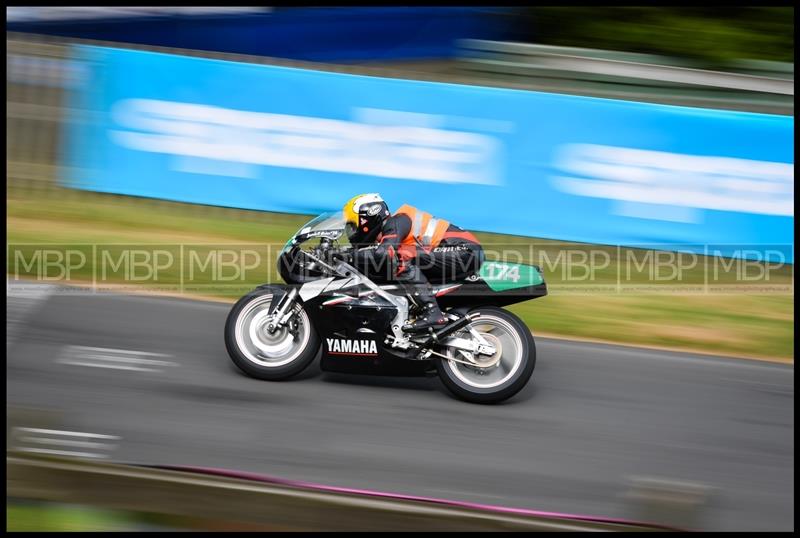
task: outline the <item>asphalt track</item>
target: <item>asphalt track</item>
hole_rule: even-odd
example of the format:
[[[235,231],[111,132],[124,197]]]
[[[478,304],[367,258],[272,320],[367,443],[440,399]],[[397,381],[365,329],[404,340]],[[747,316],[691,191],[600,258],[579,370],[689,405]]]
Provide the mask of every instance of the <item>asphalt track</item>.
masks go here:
[[[272,384],[244,377],[228,359],[221,334],[229,305],[199,301],[86,292],[49,294],[49,288],[26,285],[24,290],[11,285],[7,293],[7,406],[49,410],[60,414],[59,430],[114,436],[112,443],[94,443],[89,457],[102,456],[122,462],[226,468],[324,484],[533,509],[621,517],[636,517],[628,494],[631,481],[640,478],[692,482],[711,488],[697,527],[712,530],[792,530],[794,526],[794,366],[559,340],[537,339],[538,361],[531,383],[512,400],[497,406],[470,405],[452,398],[437,379],[379,378],[321,373],[315,365],[296,380]],[[12,440],[18,446],[60,448],[56,433],[48,441]]]

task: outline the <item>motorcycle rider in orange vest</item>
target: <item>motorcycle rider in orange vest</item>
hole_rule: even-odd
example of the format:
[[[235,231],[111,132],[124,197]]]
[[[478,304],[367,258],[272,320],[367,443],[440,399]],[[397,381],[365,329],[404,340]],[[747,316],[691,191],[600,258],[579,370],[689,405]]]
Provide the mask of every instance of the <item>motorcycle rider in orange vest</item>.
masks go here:
[[[403,327],[403,331],[416,332],[444,326],[448,323],[433,294],[429,278],[443,284],[462,280],[479,269],[484,257],[482,247],[475,236],[442,219],[438,219],[427,213],[409,205],[402,205],[392,216],[385,201],[376,193],[358,195],[348,200],[343,209],[346,233],[354,249],[353,261],[357,268],[375,280],[395,281],[411,288],[412,296],[422,313],[412,322]]]

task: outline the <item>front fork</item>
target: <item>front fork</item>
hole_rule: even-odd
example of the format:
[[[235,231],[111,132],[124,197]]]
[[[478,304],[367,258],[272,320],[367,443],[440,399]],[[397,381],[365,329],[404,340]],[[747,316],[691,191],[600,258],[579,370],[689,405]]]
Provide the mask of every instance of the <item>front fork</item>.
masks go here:
[[[271,320],[267,326],[267,330],[271,335],[277,330],[285,325],[291,317],[295,299],[299,293],[298,288],[294,287],[281,298],[275,310],[271,316]]]

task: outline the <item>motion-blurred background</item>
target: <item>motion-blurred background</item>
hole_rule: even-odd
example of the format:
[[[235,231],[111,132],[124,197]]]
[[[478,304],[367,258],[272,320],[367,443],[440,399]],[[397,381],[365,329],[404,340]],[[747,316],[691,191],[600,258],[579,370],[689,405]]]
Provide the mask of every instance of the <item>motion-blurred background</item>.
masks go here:
[[[734,367],[702,363],[703,373],[677,373],[664,393],[674,395],[706,374],[709,385],[697,385],[699,414],[693,428],[713,435],[701,442],[679,420],[657,431],[693,448],[659,460],[668,479],[692,479],[689,469],[735,438],[740,451],[731,456],[761,469],[760,494],[731,502],[725,489],[718,514],[676,521],[708,529],[743,528],[730,514],[745,512],[751,529],[792,528],[793,414],[793,109],[794,9],[786,7],[325,7],[7,7],[7,209],[9,446],[65,451],[56,440],[26,434],[68,431],[60,419],[76,401],[85,420],[111,396],[52,395],[53,373],[31,375],[29,359],[55,338],[41,322],[51,320],[74,351],[82,332],[101,334],[101,327],[79,323],[87,308],[65,298],[41,299],[64,283],[80,290],[159,294],[231,302],[256,285],[276,278],[274,257],[293,232],[318,212],[336,210],[358,192],[381,192],[394,209],[407,202],[478,233],[490,256],[542,265],[552,294],[541,300],[512,307],[538,335],[761,359]],[[584,503],[568,458],[553,464],[547,483],[557,501],[506,491],[538,488],[532,480],[497,486],[495,503],[571,512],[589,509],[609,515],[633,515],[619,507],[661,487],[674,490],[673,512],[700,510],[702,492],[722,487],[709,478],[696,485],[645,480],[612,503],[607,491]],[[43,497],[21,477],[8,509],[8,528],[69,525],[146,529],[155,524],[143,516],[22,502]],[[582,442],[581,425],[559,415],[554,402],[537,425],[553,438],[553,455]],[[616,438],[616,445],[596,447],[587,467],[611,466],[631,444],[611,426],[584,434],[593,441]],[[526,413],[493,429],[495,412],[477,416],[478,430],[511,441],[519,428],[534,434]],[[182,449],[165,431],[154,428],[143,452],[128,454],[139,461]],[[567,375],[552,389],[589,403],[630,386],[577,390]],[[628,424],[645,426],[651,419],[646,387],[639,386],[622,409],[639,409]],[[391,458],[374,464],[386,470],[360,485],[398,489]],[[125,317],[108,311],[105,344],[113,349]],[[619,473],[647,476],[654,449],[631,450],[642,464]],[[226,412],[255,413],[231,385]],[[492,502],[465,487],[445,496]],[[548,410],[541,393],[519,404]],[[236,257],[244,248],[259,253],[255,265]],[[215,522],[188,520],[166,525],[210,527]],[[175,321],[175,340],[194,338]],[[105,440],[71,439],[86,449]],[[762,364],[770,380],[746,372]],[[436,406],[435,399],[413,410],[417,416]],[[539,361],[558,363],[558,354],[542,354]],[[296,433],[298,442],[313,443],[314,435]],[[227,370],[201,382],[216,385]],[[229,264],[214,254],[233,250]],[[470,412],[448,403],[448,414]],[[335,460],[302,461],[305,468]],[[500,465],[492,453],[481,465]],[[716,379],[736,378],[733,389]],[[278,467],[288,477],[297,466]],[[287,519],[280,528],[302,528]],[[140,252],[140,263],[123,253]]]

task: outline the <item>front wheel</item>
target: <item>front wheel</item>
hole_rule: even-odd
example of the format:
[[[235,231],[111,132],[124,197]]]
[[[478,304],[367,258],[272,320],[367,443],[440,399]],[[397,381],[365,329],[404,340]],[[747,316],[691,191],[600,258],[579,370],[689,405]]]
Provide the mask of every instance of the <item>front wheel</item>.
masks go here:
[[[496,353],[491,356],[476,356],[472,364],[443,359],[436,362],[439,376],[446,387],[461,399],[476,403],[496,403],[512,397],[526,385],[535,367],[536,353],[533,337],[529,329],[518,317],[507,311],[494,307],[474,308],[471,313],[480,313],[479,317],[472,322],[469,326],[480,334],[495,347]],[[466,360],[463,354],[448,347],[446,355],[461,360]],[[470,331],[466,328],[453,335],[462,338],[471,338]]]
[[[270,323],[271,306],[281,298],[285,292],[279,288],[261,288],[241,298],[230,311],[225,325],[225,342],[228,353],[234,364],[247,374],[258,379],[271,380],[281,380],[296,375],[309,366],[315,357],[320,346],[320,340],[301,303],[296,303],[293,308],[293,315],[285,326],[271,333],[266,329]]]

